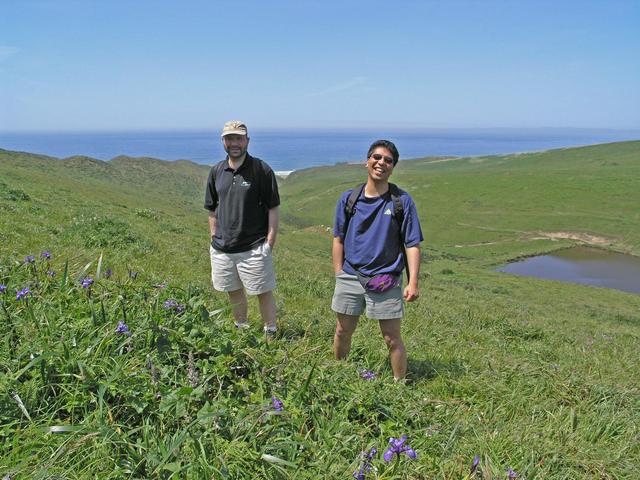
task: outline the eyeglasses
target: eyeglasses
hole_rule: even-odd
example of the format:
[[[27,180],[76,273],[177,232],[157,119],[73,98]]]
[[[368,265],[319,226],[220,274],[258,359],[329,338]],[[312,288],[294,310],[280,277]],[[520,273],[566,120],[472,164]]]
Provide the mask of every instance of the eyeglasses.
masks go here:
[[[376,161],[381,161],[379,160],[384,159],[384,162],[388,164],[392,164],[393,162],[393,158],[388,156],[383,155],[376,153],[373,154],[369,157],[372,158]]]

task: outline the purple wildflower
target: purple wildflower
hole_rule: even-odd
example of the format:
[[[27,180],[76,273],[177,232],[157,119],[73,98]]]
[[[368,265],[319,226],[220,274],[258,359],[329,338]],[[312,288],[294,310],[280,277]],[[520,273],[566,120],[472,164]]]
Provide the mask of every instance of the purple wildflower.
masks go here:
[[[369,452],[363,452],[363,456],[367,459],[365,460],[371,461],[373,457],[377,454],[377,450],[374,446]]]
[[[361,378],[365,380],[372,380],[376,378],[376,373],[370,370],[362,370],[360,373]]]
[[[275,411],[280,412],[284,409],[283,402],[275,396],[272,396],[271,400],[273,408]]]
[[[46,275],[50,277],[54,277],[56,276],[56,272],[53,270],[48,270],[46,273]]]
[[[360,468],[359,470],[355,470],[352,475],[354,479],[359,480],[366,480],[366,475],[371,471],[372,467],[369,463],[364,462]]]
[[[129,269],[129,277],[134,280],[137,278],[138,274],[138,272]]]
[[[165,309],[169,310],[173,310],[177,313],[181,313],[185,311],[185,305],[181,304],[179,304],[176,300],[172,299],[168,299],[163,304]]]
[[[89,288],[94,282],[94,280],[90,277],[84,277],[86,278],[82,279],[81,284],[82,288],[85,289]]]
[[[470,475],[473,475],[477,469],[478,466],[480,461],[480,457],[477,455],[475,456],[474,456],[470,472]]]
[[[35,262],[35,256],[33,255],[27,255],[24,260],[24,264],[31,264]]]
[[[366,475],[365,466],[363,465],[359,470],[355,470],[352,475],[354,479],[359,480],[364,480],[366,479]]]
[[[377,449],[374,447],[368,452],[364,451],[360,454],[363,460],[361,467],[357,470],[353,472],[352,476],[357,480],[365,480],[367,475],[372,469],[371,462],[373,458],[377,453]]]
[[[508,479],[511,480],[518,478],[518,474],[513,470],[510,468],[508,468],[507,471]]]
[[[52,259],[51,258],[51,256],[50,251],[46,250],[48,251],[44,251],[40,254],[41,258],[48,260]]]
[[[152,285],[155,288],[162,289],[166,288],[167,284],[165,282],[161,282],[161,283]]]
[[[19,291],[16,291],[16,300],[21,300],[22,298],[26,298],[27,296],[31,294],[30,289],[27,287],[25,287],[25,288]]]
[[[113,272],[111,268],[108,268],[104,273],[104,277],[108,279],[109,278],[113,275]]]
[[[6,292],[7,288],[7,286],[3,284],[0,284],[0,293],[3,294]]]
[[[127,335],[131,335],[131,333],[128,327],[124,322],[125,321],[119,321],[119,322],[115,331],[117,333],[119,333]]]
[[[390,447],[384,452],[383,457],[385,462],[391,461],[395,454],[399,458],[402,453],[406,453],[406,455],[413,459],[417,458],[417,453],[408,445],[404,445],[407,439],[407,435],[403,435],[402,437],[398,439],[391,437],[389,441]]]

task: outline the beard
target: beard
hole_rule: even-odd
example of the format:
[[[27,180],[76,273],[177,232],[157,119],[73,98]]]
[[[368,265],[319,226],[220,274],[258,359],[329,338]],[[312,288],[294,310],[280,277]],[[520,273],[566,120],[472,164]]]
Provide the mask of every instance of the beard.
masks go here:
[[[247,152],[247,147],[226,147],[225,145],[224,149],[230,158],[237,159],[243,157]]]

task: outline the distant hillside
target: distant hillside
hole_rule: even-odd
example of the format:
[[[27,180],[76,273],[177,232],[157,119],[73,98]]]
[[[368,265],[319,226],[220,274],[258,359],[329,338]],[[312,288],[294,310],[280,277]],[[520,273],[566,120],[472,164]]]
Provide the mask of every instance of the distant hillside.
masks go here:
[[[205,185],[209,167],[186,161],[169,162],[148,158],[134,158],[121,156],[107,162],[87,157],[77,156],[62,159],[19,152],[0,150],[0,209],[3,213],[0,225],[6,245],[21,237],[21,244],[40,243],[49,236],[51,244],[70,249],[79,242],[98,251],[112,251],[124,256],[123,261],[134,263],[143,255],[155,256],[159,265],[163,263],[162,257],[170,251],[179,256],[186,255],[180,244],[207,241],[206,213],[202,207]],[[186,257],[185,262],[196,261]]]
[[[392,179],[412,195],[418,207],[428,245],[441,255],[466,257],[487,264],[498,263],[517,256],[550,250],[575,242],[575,238],[598,238],[600,246],[640,254],[640,187],[640,140],[525,154],[459,158],[428,158],[399,162]],[[0,176],[3,181],[0,208],[21,213],[18,217],[3,215],[2,225],[7,232],[30,230],[41,235],[42,225],[58,222],[48,229],[58,242],[66,239],[58,236],[74,218],[96,214],[127,222],[132,232],[145,228],[139,217],[146,215],[148,225],[165,232],[162,241],[177,243],[185,241],[174,237],[176,230],[191,238],[194,232],[206,236],[205,213],[202,208],[203,192],[209,167],[186,161],[169,162],[150,158],[118,157],[109,162],[78,156],[60,160],[46,156],[0,150]],[[335,204],[341,192],[365,180],[366,172],[362,165],[342,164],[296,171],[281,183],[283,221],[292,227],[319,229],[329,235],[324,227],[332,225]],[[24,195],[29,201],[6,200]],[[159,250],[147,246],[144,250],[154,251],[160,257]]]
[[[7,169],[7,174],[19,179],[31,178],[35,175],[44,174],[48,177],[54,176],[71,181],[75,180],[84,183],[93,183],[97,186],[109,185],[109,188],[122,188],[131,187],[148,189],[152,192],[168,191],[174,194],[191,196],[205,181],[210,167],[183,160],[171,162],[151,158],[119,156],[110,161],[103,161],[84,156],[74,156],[60,160],[50,157],[20,152],[12,152],[0,149],[0,168]]]
[[[429,158],[399,162],[391,180],[410,193],[416,201],[428,244],[453,255],[462,255],[488,262],[499,262],[508,257],[556,248],[564,243],[543,239],[559,232],[602,237],[605,245],[617,250],[640,253],[640,140],[576,148],[560,149],[537,153],[444,159]],[[367,179],[364,165],[344,165],[297,171],[287,179],[282,188],[284,219],[303,228],[332,224],[336,200],[341,192]]]

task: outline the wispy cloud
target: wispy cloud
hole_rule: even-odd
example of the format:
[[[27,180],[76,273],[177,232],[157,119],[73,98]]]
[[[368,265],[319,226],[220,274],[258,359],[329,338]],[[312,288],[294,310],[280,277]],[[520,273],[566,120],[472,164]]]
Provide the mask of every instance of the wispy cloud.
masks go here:
[[[11,57],[16,54],[19,50],[18,48],[9,46],[4,46],[0,45],[0,62],[1,62]]]
[[[322,90],[316,92],[310,93],[305,96],[309,97],[315,97],[328,95],[352,89],[363,86],[367,82],[367,78],[362,76],[358,76],[345,81],[334,85]]]

